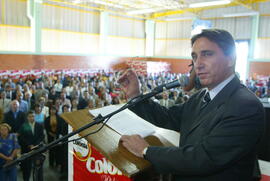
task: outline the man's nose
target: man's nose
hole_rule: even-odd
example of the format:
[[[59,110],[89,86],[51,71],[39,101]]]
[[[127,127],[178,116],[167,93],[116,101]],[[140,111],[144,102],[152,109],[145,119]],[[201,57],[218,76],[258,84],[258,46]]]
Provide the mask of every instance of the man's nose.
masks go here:
[[[204,68],[204,65],[202,60],[200,56],[198,56],[195,63],[194,64],[195,68],[200,70],[200,69]]]

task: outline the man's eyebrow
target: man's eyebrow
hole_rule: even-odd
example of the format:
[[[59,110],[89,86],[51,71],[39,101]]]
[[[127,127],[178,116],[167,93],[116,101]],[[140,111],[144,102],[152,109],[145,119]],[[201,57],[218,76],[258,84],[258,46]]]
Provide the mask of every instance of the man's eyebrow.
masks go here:
[[[202,50],[201,53],[202,53],[215,52],[213,50]]]

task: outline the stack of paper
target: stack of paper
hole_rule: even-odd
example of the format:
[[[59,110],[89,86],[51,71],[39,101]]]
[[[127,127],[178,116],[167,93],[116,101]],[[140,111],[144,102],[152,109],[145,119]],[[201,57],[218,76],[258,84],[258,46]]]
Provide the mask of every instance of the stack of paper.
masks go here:
[[[111,117],[109,121],[106,124],[117,132],[122,135],[127,135],[138,134],[143,137],[149,136],[155,132],[155,127],[126,108],[124,111],[118,113]],[[112,105],[104,107],[93,110],[89,110],[91,114],[96,117],[100,114],[103,116],[105,116],[110,113],[120,108],[123,105]]]

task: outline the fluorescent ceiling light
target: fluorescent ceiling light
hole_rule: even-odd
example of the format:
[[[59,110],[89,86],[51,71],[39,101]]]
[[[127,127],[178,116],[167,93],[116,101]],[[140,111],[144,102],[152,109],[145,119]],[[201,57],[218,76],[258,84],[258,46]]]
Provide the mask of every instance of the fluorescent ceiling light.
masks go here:
[[[75,0],[71,3],[78,4],[82,3],[81,0]]]
[[[157,9],[145,9],[139,10],[129,11],[126,13],[130,15],[141,14],[146,14],[156,12],[161,10],[163,10],[159,8]]]
[[[241,12],[243,13],[238,13],[224,14],[223,17],[233,17],[248,16],[252,16],[260,14],[257,12]]]
[[[90,0],[87,2],[96,3],[94,4],[99,4],[107,6],[116,8],[125,9],[125,7],[120,5],[107,2],[100,0]],[[74,0],[73,3],[75,4],[79,4],[84,2],[81,0]]]
[[[211,1],[205,2],[195,3],[189,4],[189,7],[192,8],[205,7],[210,6],[223,5],[231,3],[231,0],[219,0],[215,1]]]
[[[113,4],[111,3],[99,0],[91,0],[91,2],[104,5],[107,6],[118,8],[123,9],[126,8],[122,6],[117,4]]]
[[[180,17],[170,18],[166,18],[163,20],[167,21],[171,21],[184,20],[191,20],[195,18],[196,17],[190,17],[192,16],[188,17]]]

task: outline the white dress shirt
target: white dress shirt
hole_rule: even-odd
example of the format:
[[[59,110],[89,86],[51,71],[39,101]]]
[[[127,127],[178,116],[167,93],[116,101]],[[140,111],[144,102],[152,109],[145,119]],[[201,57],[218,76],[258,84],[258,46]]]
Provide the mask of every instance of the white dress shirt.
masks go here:
[[[208,89],[210,96],[211,100],[215,99],[214,98],[226,85],[234,78],[235,74],[233,74],[230,76],[225,80],[216,86],[216,87],[209,91]]]

